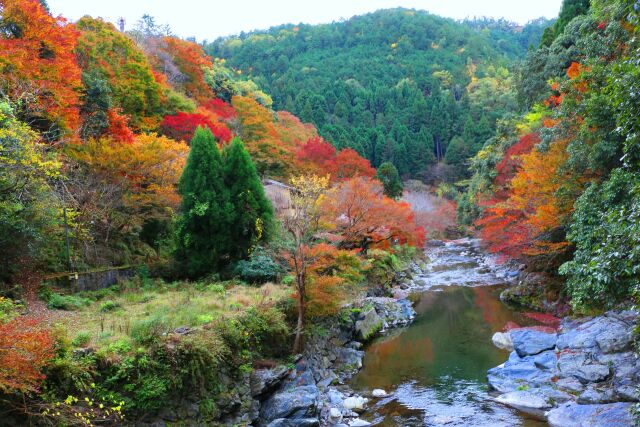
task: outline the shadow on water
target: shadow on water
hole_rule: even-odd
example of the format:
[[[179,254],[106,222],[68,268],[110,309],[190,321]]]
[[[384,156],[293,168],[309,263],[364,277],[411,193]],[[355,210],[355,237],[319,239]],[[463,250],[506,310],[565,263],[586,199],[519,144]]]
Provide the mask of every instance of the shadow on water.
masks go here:
[[[499,297],[502,286],[485,286],[469,287],[452,285],[439,287],[414,295],[417,317],[414,323],[407,328],[395,330],[371,343],[366,352],[363,369],[351,382],[352,388],[363,391],[381,388],[393,394],[372,404],[372,409],[362,417],[381,426],[463,425],[468,426],[541,426],[547,424],[527,418],[523,415],[490,400],[486,384],[486,370],[507,360],[509,353],[493,346],[491,339],[493,332],[501,330],[508,321],[527,324],[526,320],[500,302]]]

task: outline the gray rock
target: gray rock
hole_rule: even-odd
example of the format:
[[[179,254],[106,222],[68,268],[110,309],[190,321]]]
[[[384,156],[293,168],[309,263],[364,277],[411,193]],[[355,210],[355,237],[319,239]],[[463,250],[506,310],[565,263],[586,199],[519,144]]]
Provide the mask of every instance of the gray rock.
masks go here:
[[[350,427],[367,427],[372,425],[371,423],[366,421],[359,418],[355,418],[357,419],[352,420],[349,424]]]
[[[317,409],[319,393],[318,388],[314,385],[306,385],[308,386],[293,387],[277,393],[269,397],[262,405],[260,412],[260,416],[264,421],[269,422],[282,418],[286,418],[294,414],[300,418],[309,418],[315,414]]]
[[[569,403],[547,412],[547,419],[551,427],[613,427],[632,426],[633,422],[630,411],[631,404],[626,402],[617,402],[619,403],[588,405],[582,405],[574,403]]]
[[[591,365],[585,365],[572,372],[572,375],[584,384],[594,382],[602,382],[610,377],[611,373],[609,366],[596,364]]]
[[[382,398],[387,396],[387,392],[385,390],[381,389],[374,389],[372,392],[372,396],[376,398]]]
[[[361,411],[365,409],[366,404],[368,400],[365,398],[358,396],[352,396],[345,399],[343,403],[343,407],[348,410]]]
[[[537,394],[533,391],[515,391],[503,394],[495,399],[498,402],[534,416],[541,417],[543,416],[546,410],[552,408],[552,406],[544,396]]]
[[[598,388],[593,386],[589,386],[577,399],[577,403],[582,404],[594,404],[611,403],[616,401],[614,391],[610,387]]]
[[[563,325],[563,332],[559,335],[557,345],[559,349],[580,349],[598,347],[605,353],[616,351],[621,351],[629,347],[631,342],[630,327],[627,323],[612,317],[604,316],[600,316],[582,323],[572,322],[565,322]]]
[[[550,334],[533,330],[513,330],[510,333],[514,348],[518,355],[521,357],[538,354],[546,350],[552,349],[556,346],[557,334]]]
[[[639,394],[639,390],[637,386],[622,385],[615,388],[615,392],[618,400],[620,401],[637,402],[640,400]]]
[[[315,427],[320,425],[318,418],[313,418],[291,419],[280,418],[273,421],[266,426],[269,427]]]
[[[583,384],[579,381],[572,377],[567,378],[562,378],[558,380],[556,384],[558,388],[563,390],[567,390],[571,392],[581,392],[584,388]]]
[[[382,329],[383,325],[383,321],[377,313],[375,308],[371,308],[363,313],[360,320],[356,321],[355,329],[358,339],[366,341],[372,338]]]
[[[609,321],[609,327],[596,336],[595,340],[603,353],[621,352],[630,348],[633,340],[632,333],[632,328],[620,321]]]
[[[494,345],[498,348],[503,349],[510,351],[514,351],[513,343],[509,332],[496,332],[492,337],[492,341]]]
[[[335,424],[335,422],[339,422],[342,418],[342,414],[340,410],[338,408],[332,407],[329,411],[329,417]]]
[[[537,355],[520,358],[515,351],[512,352],[508,361],[497,367],[490,369],[487,374],[487,378],[490,386],[495,390],[504,393],[515,391],[523,384],[527,384],[533,386],[549,384],[556,371],[553,369],[541,369],[536,365],[536,361],[540,364],[545,364],[549,357],[555,354],[551,351],[545,352]]]
[[[274,390],[284,379],[287,375],[289,370],[284,366],[280,366],[273,369],[260,369],[254,370],[251,374],[250,384],[251,388],[251,396],[256,397],[264,395]]]

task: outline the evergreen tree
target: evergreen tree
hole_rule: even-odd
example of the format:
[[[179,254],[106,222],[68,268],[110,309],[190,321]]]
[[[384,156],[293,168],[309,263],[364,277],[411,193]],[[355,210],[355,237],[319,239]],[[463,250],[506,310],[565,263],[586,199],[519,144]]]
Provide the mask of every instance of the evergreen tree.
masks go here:
[[[403,186],[396,168],[391,162],[385,162],[378,168],[377,177],[382,183],[384,188],[384,193],[389,197],[396,199],[403,195]]]
[[[230,230],[230,260],[234,262],[246,257],[253,246],[260,241],[268,240],[271,236],[273,230],[274,214],[270,201],[266,197],[263,187],[255,167],[241,140],[236,138],[223,150],[224,170],[224,183],[229,192],[230,202],[233,206],[232,226]]]
[[[181,212],[177,233],[176,257],[186,276],[192,278],[198,278],[218,270],[227,261],[230,245],[233,207],[230,202],[230,196],[224,182],[222,159],[214,137],[209,129],[198,127],[191,142],[190,152],[177,189],[182,197]]]

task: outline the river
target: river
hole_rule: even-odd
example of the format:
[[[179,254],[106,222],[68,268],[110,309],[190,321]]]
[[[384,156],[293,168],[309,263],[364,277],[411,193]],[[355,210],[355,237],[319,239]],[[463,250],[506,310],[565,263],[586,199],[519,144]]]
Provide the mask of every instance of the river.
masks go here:
[[[411,295],[417,315],[415,321],[408,327],[391,331],[374,341],[367,347],[362,370],[349,383],[355,391],[365,392],[377,388],[385,389],[390,396],[373,402],[362,418],[380,426],[421,426],[425,425],[470,426],[541,426],[545,424],[492,401],[488,392],[486,377],[486,370],[502,363],[508,358],[508,352],[494,347],[490,339],[493,333],[503,329],[507,322],[515,322],[521,325],[531,324],[528,320],[499,301],[499,294],[505,285],[487,266],[477,241],[462,240],[427,249],[427,255],[431,260],[427,274],[416,279],[423,288]]]

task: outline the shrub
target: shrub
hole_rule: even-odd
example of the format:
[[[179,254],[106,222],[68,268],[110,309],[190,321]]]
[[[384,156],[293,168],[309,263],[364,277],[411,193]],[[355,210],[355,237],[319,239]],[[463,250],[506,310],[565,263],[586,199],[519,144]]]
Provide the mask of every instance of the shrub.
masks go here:
[[[168,332],[170,328],[166,316],[162,315],[153,315],[153,316],[138,320],[133,323],[130,334],[133,340],[139,344],[148,345],[158,341],[162,336]]]
[[[276,281],[285,270],[265,252],[261,250],[257,250],[252,253],[248,260],[242,260],[237,263],[234,273],[239,276],[242,280],[252,284],[260,284],[272,281]]]
[[[112,300],[108,300],[103,302],[100,306],[100,311],[103,312],[107,312],[112,311],[122,306],[118,303]]]
[[[0,323],[4,323],[9,321],[17,316],[20,305],[15,303],[13,300],[0,296]]]
[[[61,295],[56,293],[52,293],[49,297],[48,302],[48,307],[51,309],[66,310],[70,311],[79,309],[86,306],[90,305],[92,301],[90,299],[77,296],[73,295]]]
[[[79,332],[71,342],[71,344],[75,347],[82,347],[89,343],[91,337],[89,333],[87,332]]]
[[[50,330],[37,320],[20,317],[0,325],[0,392],[15,392],[13,391],[26,392],[36,390],[39,384],[46,376],[41,371],[54,356],[54,340]]]

